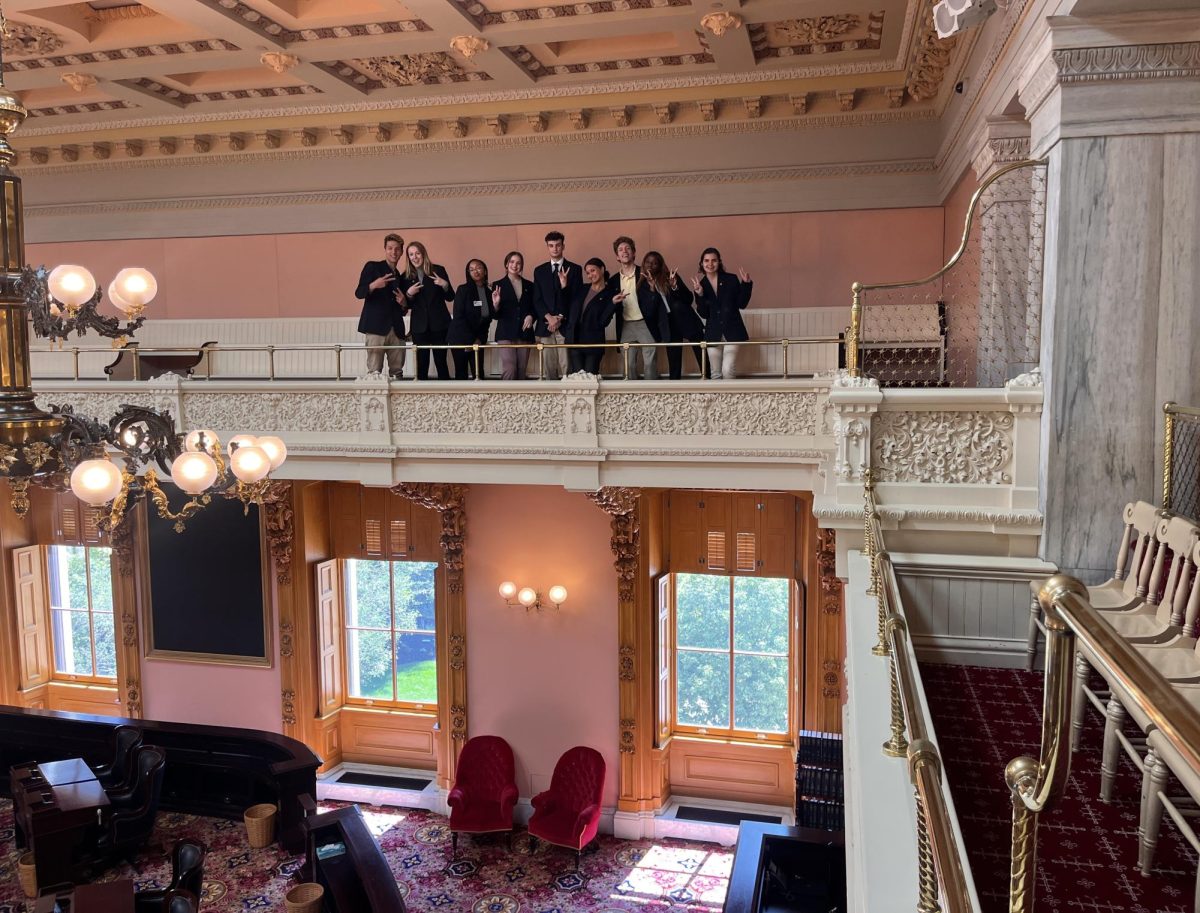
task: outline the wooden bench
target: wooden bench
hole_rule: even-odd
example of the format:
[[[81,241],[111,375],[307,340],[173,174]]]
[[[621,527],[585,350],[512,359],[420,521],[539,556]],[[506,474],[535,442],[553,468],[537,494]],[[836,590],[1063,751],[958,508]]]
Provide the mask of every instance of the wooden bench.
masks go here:
[[[919,304],[883,304],[864,306],[860,333],[859,348],[863,372],[885,385],[940,385],[945,383],[946,365],[946,333],[945,302],[939,301]]]
[[[204,358],[206,349],[217,344],[216,340],[204,342],[196,352],[157,352],[151,348],[144,353],[138,341],[129,341],[122,347],[114,361],[103,369],[110,380],[143,380],[170,373],[186,378],[193,374],[193,370]]]

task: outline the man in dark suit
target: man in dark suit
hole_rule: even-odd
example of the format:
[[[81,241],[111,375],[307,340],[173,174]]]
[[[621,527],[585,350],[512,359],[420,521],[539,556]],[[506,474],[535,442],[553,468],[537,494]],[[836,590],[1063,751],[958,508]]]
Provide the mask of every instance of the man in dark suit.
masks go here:
[[[581,266],[565,259],[565,237],[560,231],[551,231],[544,237],[551,260],[536,267],[534,273],[534,308],[537,319],[535,334],[538,343],[563,345],[567,311],[583,283]],[[544,352],[544,378],[558,379],[567,373],[567,349],[548,350]],[[560,272],[566,272],[567,282],[564,287],[559,276]]]
[[[354,296],[364,302],[357,331],[364,335],[367,348],[367,373],[381,373],[385,349],[378,346],[402,346],[405,334],[403,316],[404,310],[402,293],[399,292],[401,272],[397,266],[403,254],[404,242],[400,236],[393,233],[384,238],[385,259],[380,261],[368,261],[363,267]],[[386,350],[389,372],[394,377],[401,377],[406,353],[403,348],[390,348]]]

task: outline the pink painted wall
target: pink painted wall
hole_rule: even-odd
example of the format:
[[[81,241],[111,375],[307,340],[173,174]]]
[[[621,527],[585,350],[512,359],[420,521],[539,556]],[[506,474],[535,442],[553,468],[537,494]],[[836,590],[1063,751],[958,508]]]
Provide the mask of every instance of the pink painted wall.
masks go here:
[[[269,668],[159,660],[145,657],[144,642],[141,666],[144,716],[149,719],[250,728],[281,733],[281,681],[277,658]],[[277,631],[278,625],[273,617],[270,630]],[[278,644],[273,641],[273,650],[277,652]]]
[[[885,281],[930,273],[940,265],[944,244],[942,207],[913,208],[545,225],[397,230],[408,240],[423,240],[457,285],[469,257],[483,257],[495,277],[502,274],[504,254],[515,249],[525,253],[527,276],[545,257],[544,234],[555,226],[567,235],[567,255],[578,263],[597,255],[613,268],[612,240],[619,235],[633,236],[640,254],[656,248],[685,276],[694,273],[702,248],[718,246],[730,271],[744,265],[756,282],[752,307],[849,306],[851,282]],[[35,264],[79,263],[91,269],[101,283],[107,283],[122,266],[148,267],[159,279],[160,295],[149,312],[152,318],[236,318],[341,316],[358,314],[359,306],[352,294],[362,262],[382,257],[383,230],[347,232],[79,242],[29,245],[26,261]]]
[[[581,744],[598,749],[608,763],[604,805],[616,805],[618,764],[617,601],[608,516],[581,494],[548,487],[472,485],[467,500],[467,541],[464,559],[467,608],[469,735],[498,734],[510,742],[516,755],[517,784],[525,798],[547,788],[556,760],[565,749]],[[544,592],[553,584],[566,586],[569,596],[561,611],[526,612],[521,606],[505,607],[496,589],[506,579]]]

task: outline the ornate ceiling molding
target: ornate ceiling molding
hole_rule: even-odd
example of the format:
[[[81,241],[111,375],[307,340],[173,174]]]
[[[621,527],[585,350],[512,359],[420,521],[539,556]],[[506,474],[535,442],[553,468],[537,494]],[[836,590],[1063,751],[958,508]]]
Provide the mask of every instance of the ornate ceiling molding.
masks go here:
[[[80,104],[62,105],[50,107],[30,109],[28,114],[32,118],[38,118],[65,115],[93,113],[115,110],[132,109],[133,105],[122,100]]]
[[[714,63],[714,57],[707,51],[695,54],[669,55],[639,58],[620,59],[568,64],[544,64],[525,46],[517,45],[503,49],[507,55],[537,79],[586,73],[619,72],[648,68],[706,65]]]
[[[879,10],[864,16],[860,14],[845,14],[762,23],[751,26],[750,35],[756,60],[816,55],[848,51],[877,50],[881,47],[885,11]],[[862,29],[866,30],[866,36],[854,37],[847,34]]]
[[[957,35],[944,39],[938,37],[931,13],[926,6],[922,29],[907,73],[906,88],[909,95],[915,100],[920,101],[937,98],[945,75],[951,63],[954,50],[960,40]]]
[[[238,47],[230,42],[215,38],[200,41],[168,43],[102,51],[75,53],[58,56],[43,56],[28,60],[4,61],[4,73],[68,66],[73,66],[148,57],[182,55],[212,51],[240,51]]]
[[[1099,83],[1113,81],[1200,77],[1200,42],[1183,42],[1177,43],[1106,47],[1067,48],[1052,51],[1052,56],[1058,71],[1058,83],[1066,84]]]
[[[9,20],[2,41],[2,48],[6,57],[35,57],[50,54],[62,47],[64,43],[63,38],[50,28]]]
[[[478,0],[455,0],[459,6],[478,27],[560,18],[595,15],[616,12],[627,12],[633,10],[673,8],[691,6],[690,0],[594,0],[586,2],[494,12],[487,10],[486,6]]]
[[[142,78],[122,82],[147,93],[185,106],[202,102],[243,100],[253,98],[286,97],[322,94],[320,89],[307,84],[301,85],[216,92],[186,93],[150,79]]]
[[[285,45],[297,42],[361,36],[430,31],[431,27],[420,19],[336,26],[311,29],[291,29],[239,0],[193,0],[228,17],[253,30],[272,42]]]
[[[403,54],[354,59],[348,63],[373,77],[381,86],[389,88],[423,85],[450,84],[471,81],[482,81],[490,79],[488,74],[466,70],[446,52],[438,51],[425,53]]]

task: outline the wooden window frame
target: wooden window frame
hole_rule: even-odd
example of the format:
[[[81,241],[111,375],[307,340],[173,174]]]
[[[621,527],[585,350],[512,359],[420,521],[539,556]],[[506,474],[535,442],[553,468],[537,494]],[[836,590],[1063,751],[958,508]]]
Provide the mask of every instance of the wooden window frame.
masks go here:
[[[444,627],[443,610],[439,594],[442,590],[442,578],[443,570],[441,562],[417,561],[376,557],[337,559],[339,567],[340,630],[342,641],[342,706],[349,708],[394,710],[436,716],[441,698],[440,687],[440,669],[435,676],[435,695],[432,703],[375,698],[354,697],[351,693],[350,684],[351,666],[350,655],[350,631],[390,631],[393,693],[397,693],[395,651],[397,634],[434,634],[435,662],[440,653]],[[389,596],[391,625],[388,629],[348,624],[347,591],[351,578],[346,566],[351,561],[389,564]],[[432,631],[424,629],[399,629],[395,628],[394,581],[390,566],[399,563],[434,564],[434,627]]]
[[[55,659],[60,635],[54,620],[55,610],[81,615],[84,610],[76,609],[62,609],[54,606],[50,577],[54,549],[69,548],[81,548],[85,554],[85,561],[89,639],[93,670],[97,669],[95,627],[92,588],[92,572],[91,551],[105,548],[109,552],[110,592],[114,592],[111,579],[113,558],[111,547],[106,545],[56,543],[43,546],[46,578],[45,589],[45,610],[47,614],[47,629],[49,633],[50,667],[50,681],[55,682],[116,686],[121,674],[121,651],[116,641],[117,634],[115,604],[112,612],[114,620],[114,661],[115,671],[113,676],[60,672]]]
[[[800,658],[796,655],[799,641],[797,627],[802,605],[800,584],[793,577],[765,578],[757,574],[732,571],[719,574],[696,574],[696,576],[716,576],[729,578],[729,649],[685,648],[688,652],[721,654],[729,657],[729,728],[702,727],[680,723],[678,717],[678,667],[677,576],[684,571],[663,575],[670,581],[659,589],[660,597],[669,599],[669,648],[659,653],[660,665],[665,655],[670,665],[670,712],[663,717],[670,720],[670,733],[660,726],[659,736],[660,742],[674,735],[725,742],[734,742],[765,745],[789,745],[794,741],[798,711],[794,683]],[[734,580],[739,577],[754,579],[783,579],[788,583],[787,714],[786,730],[778,733],[739,729],[733,726],[735,677],[734,660],[737,655],[757,655],[777,658],[782,654],[735,650],[734,644]]]

